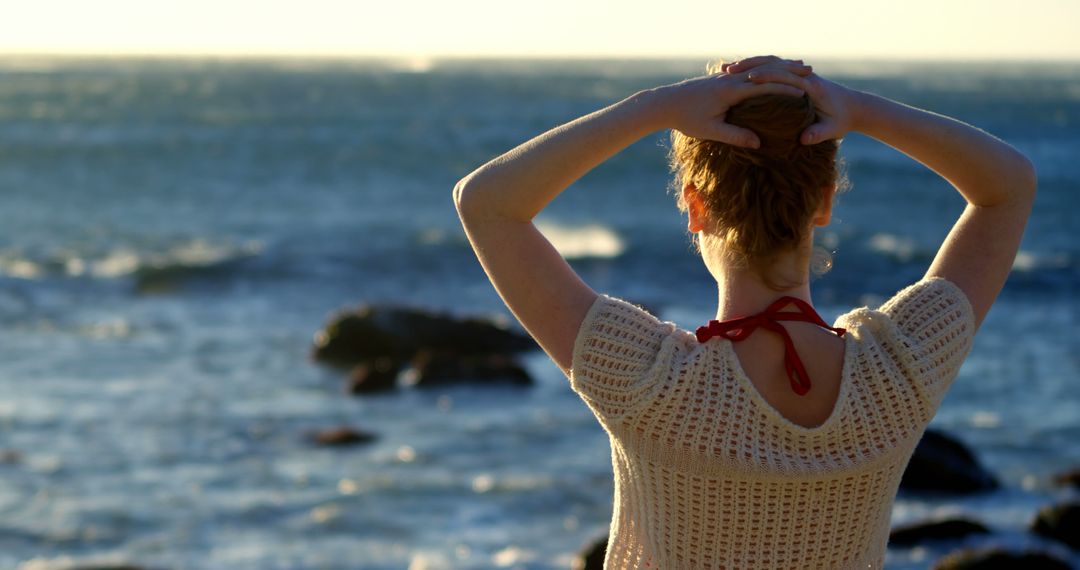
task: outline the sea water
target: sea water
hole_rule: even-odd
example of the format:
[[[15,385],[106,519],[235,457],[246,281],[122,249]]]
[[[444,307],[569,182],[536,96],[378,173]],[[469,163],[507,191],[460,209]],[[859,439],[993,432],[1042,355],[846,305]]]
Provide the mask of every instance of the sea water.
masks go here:
[[[309,569],[566,568],[581,545],[605,533],[611,514],[612,480],[607,438],[554,365],[540,352],[523,359],[537,384],[530,388],[467,386],[366,397],[343,396],[343,374],[308,361],[312,336],[333,310],[364,303],[396,302],[463,315],[509,316],[470,250],[450,200],[453,183],[484,161],[550,128],[645,88],[699,74],[704,61],[461,61],[70,59],[20,57],[0,60],[0,454],[0,568],[40,568],[43,561],[134,562],[156,568]],[[897,524],[955,512],[982,519],[995,530],[994,542],[1046,547],[1023,530],[1038,507],[1076,496],[1049,483],[1052,473],[1080,464],[1080,223],[1080,64],[912,64],[833,61],[816,69],[841,81],[970,122],[1012,143],[1035,161],[1041,179],[1037,204],[1013,272],[933,425],[964,440],[1004,483],[1003,490],[970,498],[899,498],[893,515]],[[539,216],[538,225],[593,289],[646,304],[687,329],[701,324],[715,313],[715,285],[691,248],[670,191],[665,132],[637,143],[572,186]],[[841,145],[853,189],[838,198],[832,223],[816,240],[832,253],[834,269],[813,282],[814,301],[828,320],[859,305],[874,305],[922,275],[964,203],[950,186],[907,157],[857,134]],[[308,441],[310,431],[345,424],[377,433],[376,443],[352,448],[318,448]],[[889,551],[889,568],[922,569],[958,543]]]

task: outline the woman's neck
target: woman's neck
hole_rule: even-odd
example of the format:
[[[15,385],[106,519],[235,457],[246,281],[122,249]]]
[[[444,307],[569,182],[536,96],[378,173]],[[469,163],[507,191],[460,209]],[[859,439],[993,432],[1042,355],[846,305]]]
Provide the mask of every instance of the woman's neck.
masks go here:
[[[718,305],[716,320],[723,321],[758,313],[764,310],[777,299],[783,296],[791,296],[812,304],[809,285],[809,268],[806,258],[793,252],[779,258],[772,266],[772,277],[780,284],[798,283],[781,291],[770,287],[759,274],[749,268],[736,268],[724,266],[717,277],[718,295]]]

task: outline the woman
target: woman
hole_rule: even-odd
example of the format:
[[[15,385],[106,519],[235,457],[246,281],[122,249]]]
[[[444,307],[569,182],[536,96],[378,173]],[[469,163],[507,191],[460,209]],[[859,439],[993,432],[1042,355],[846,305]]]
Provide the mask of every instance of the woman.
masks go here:
[[[884,562],[891,508],[904,467],[971,347],[974,335],[1009,274],[1034,198],[1036,182],[1031,162],[1009,145],[966,124],[829,82],[798,61],[766,56],[729,63],[710,75],[645,91],[541,135],[480,167],[456,185],[455,204],[479,260],[507,306],[564,372],[611,437],[616,497],[605,568],[822,568],[881,568]],[[640,138],[659,129],[673,129],[672,159],[681,184],[680,203],[719,293],[716,318],[692,334],[620,299],[593,292],[531,223],[535,215],[574,180]],[[949,181],[968,203],[922,280],[903,289],[877,309],[858,308],[826,325],[812,308],[808,279],[813,228],[828,225],[838,180],[835,158],[838,140],[851,130],[863,133],[905,152]]]

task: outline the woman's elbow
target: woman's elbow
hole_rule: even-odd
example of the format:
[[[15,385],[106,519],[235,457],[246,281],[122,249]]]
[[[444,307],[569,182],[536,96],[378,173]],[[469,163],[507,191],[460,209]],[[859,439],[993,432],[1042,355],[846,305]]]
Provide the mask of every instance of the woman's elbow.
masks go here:
[[[1007,186],[1010,194],[1019,198],[1034,198],[1037,185],[1037,173],[1034,165],[1028,156],[1014,147],[1008,146],[1009,154],[999,157],[1000,175],[999,181]]]
[[[456,183],[453,192],[453,199],[458,215],[462,220],[476,223],[493,220],[503,220],[509,217],[501,208],[503,206],[493,188],[486,180],[477,180],[473,173]]]
[[[1028,194],[1033,199],[1037,189],[1038,181],[1037,172],[1033,162],[1025,155],[1018,152],[1019,157],[1017,169],[1018,181],[1018,186]]]
[[[999,197],[991,203],[983,205],[1005,205],[1009,207],[1033,202],[1035,197],[1037,185],[1037,174],[1033,163],[1026,155],[1014,148],[1008,146],[1008,152],[998,155],[996,159],[996,167],[987,183],[997,189],[996,193]]]
[[[478,214],[475,188],[470,188],[469,182],[472,175],[463,178],[455,184],[453,191],[453,202],[460,218],[473,217]]]
[[[452,192],[452,197],[455,207],[460,214],[461,208],[466,178],[463,178],[454,185]]]

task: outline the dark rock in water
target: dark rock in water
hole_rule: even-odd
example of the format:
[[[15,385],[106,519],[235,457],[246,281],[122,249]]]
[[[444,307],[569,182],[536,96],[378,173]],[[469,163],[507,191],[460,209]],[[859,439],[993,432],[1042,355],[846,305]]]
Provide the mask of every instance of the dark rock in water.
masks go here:
[[[0,449],[0,465],[9,464],[16,464],[21,462],[22,456],[19,452],[13,449]]]
[[[1060,473],[1054,476],[1053,480],[1055,484],[1063,486],[1072,486],[1080,489],[1080,466],[1079,466]]]
[[[997,489],[999,484],[995,477],[979,464],[975,457],[962,443],[936,430],[927,430],[918,445],[903,475],[899,488],[904,491],[927,492],[972,493]]]
[[[478,382],[485,383],[507,383],[517,385],[529,385],[534,382],[525,369],[512,357],[500,354],[488,354],[457,356],[440,353],[423,351],[413,359],[411,368],[405,374],[406,382],[419,387],[431,387],[449,384]]]
[[[575,559],[572,566],[572,570],[603,570],[609,536],[605,536],[595,540],[587,546],[583,550]]]
[[[1074,502],[1048,506],[1040,510],[1031,524],[1031,530],[1036,534],[1059,541],[1076,550],[1080,550],[1080,503]]]
[[[989,534],[990,530],[984,525],[978,522],[961,518],[953,518],[941,520],[916,523],[895,528],[891,531],[889,539],[889,546],[911,546],[927,540],[951,540],[960,539],[973,534]]]
[[[400,360],[411,359],[420,349],[459,355],[513,352],[537,348],[536,344],[528,335],[519,334],[488,319],[469,318],[465,319],[417,309],[387,306],[368,306],[337,314],[316,336],[312,356],[318,361],[345,366],[350,366],[373,358],[388,357]]]
[[[346,426],[327,429],[318,431],[311,434],[312,441],[320,445],[329,446],[346,446],[372,442],[377,438],[374,434],[357,430]]]
[[[346,392],[353,394],[365,394],[393,390],[397,385],[397,377],[402,363],[391,358],[376,358],[357,365],[351,370]]]
[[[1072,566],[1067,562],[1047,553],[1034,551],[1012,552],[999,547],[988,547],[984,548],[960,550],[949,554],[937,561],[931,570],[1072,570]]]

